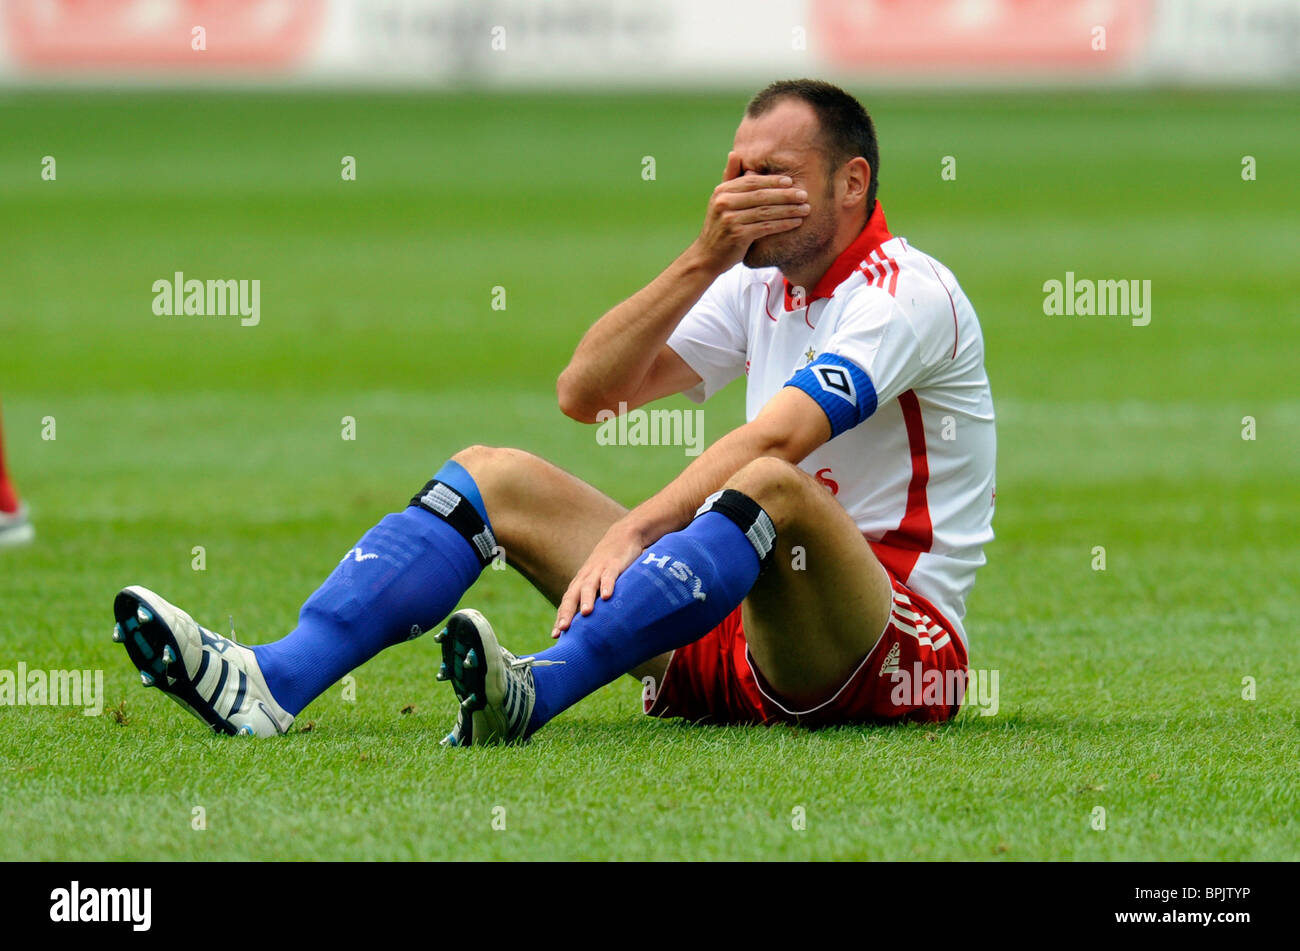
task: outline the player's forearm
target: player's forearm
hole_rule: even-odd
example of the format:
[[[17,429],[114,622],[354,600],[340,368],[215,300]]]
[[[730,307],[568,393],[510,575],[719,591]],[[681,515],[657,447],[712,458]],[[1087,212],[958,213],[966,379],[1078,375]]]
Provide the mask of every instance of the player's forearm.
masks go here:
[[[632,401],[660,351],[675,327],[721,272],[694,244],[644,288],[610,310],[587,331],[557,383],[557,393],[563,412],[573,417],[591,419],[603,408],[617,411],[619,401]]]

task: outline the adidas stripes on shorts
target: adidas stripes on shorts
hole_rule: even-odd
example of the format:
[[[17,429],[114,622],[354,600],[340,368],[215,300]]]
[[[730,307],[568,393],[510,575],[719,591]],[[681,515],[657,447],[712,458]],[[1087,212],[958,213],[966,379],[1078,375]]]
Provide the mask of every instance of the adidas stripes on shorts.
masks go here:
[[[662,682],[643,692],[643,710],[648,715],[717,724],[764,724],[783,723],[812,727],[858,723],[941,722],[957,715],[966,682],[967,654],[964,643],[948,621],[926,600],[911,591],[891,573],[893,601],[889,623],[873,648],[832,697],[808,709],[801,709],[780,697],[766,681],[750,656],[744,633],[740,606],[704,637],[674,652]]]

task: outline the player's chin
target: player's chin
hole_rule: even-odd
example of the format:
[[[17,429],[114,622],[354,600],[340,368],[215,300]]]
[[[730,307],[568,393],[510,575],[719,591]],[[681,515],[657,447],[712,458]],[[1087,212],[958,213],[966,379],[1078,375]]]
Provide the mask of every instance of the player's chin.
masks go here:
[[[785,243],[781,240],[787,235],[799,229],[795,228],[790,231],[765,236],[755,240],[748,248],[742,262],[749,268],[758,268],[775,266],[780,267],[786,257],[785,250]]]

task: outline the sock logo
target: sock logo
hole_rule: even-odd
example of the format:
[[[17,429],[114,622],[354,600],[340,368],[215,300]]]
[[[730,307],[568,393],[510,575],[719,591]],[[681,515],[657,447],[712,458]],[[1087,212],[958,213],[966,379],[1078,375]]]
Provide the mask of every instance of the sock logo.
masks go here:
[[[373,553],[365,554],[359,546],[348,551],[340,561],[346,561],[349,555],[354,556],[354,560],[359,563],[369,560],[378,558],[379,554]]]
[[[671,555],[657,556],[651,551],[647,551],[646,556],[641,564],[652,564],[663,570],[673,578],[688,585],[694,600],[705,601],[707,596],[702,587],[702,581],[692,570],[689,566],[679,560],[671,560]]]

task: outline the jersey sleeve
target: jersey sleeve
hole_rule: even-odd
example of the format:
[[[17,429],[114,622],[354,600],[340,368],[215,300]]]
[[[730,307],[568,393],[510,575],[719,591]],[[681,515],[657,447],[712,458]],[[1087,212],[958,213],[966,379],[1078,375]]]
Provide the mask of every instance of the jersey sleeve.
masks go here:
[[[858,296],[845,311],[822,353],[792,376],[785,385],[797,387],[814,399],[825,412],[831,425],[832,438],[868,419],[877,409],[923,381],[930,369],[923,356],[936,351],[923,340],[924,331],[891,297],[882,293],[869,291]],[[945,331],[937,322],[933,331],[937,335]]]
[[[684,393],[693,402],[702,402],[744,372],[747,353],[747,337],[745,316],[742,310],[741,277],[742,265],[738,264],[717,278],[682,319],[666,342],[701,378],[701,383]]]

